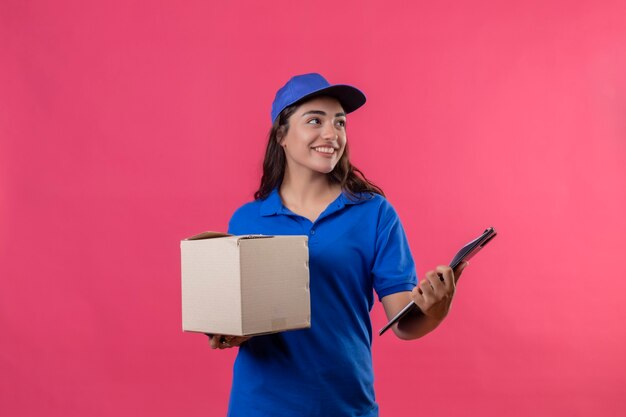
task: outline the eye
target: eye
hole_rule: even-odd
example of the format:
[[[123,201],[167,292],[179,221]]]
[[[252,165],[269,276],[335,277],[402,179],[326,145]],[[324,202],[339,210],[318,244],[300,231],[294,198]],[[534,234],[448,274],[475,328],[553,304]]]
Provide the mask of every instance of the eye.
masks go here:
[[[306,122],[309,124],[321,124],[321,122],[319,118],[313,118]]]
[[[338,120],[336,123],[336,125],[340,127],[345,128],[346,124],[346,120],[341,119],[343,120]]]

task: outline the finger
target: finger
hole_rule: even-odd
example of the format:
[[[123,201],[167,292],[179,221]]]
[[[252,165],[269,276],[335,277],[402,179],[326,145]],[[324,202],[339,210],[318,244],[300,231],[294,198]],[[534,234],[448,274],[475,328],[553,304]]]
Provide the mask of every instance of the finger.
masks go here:
[[[443,276],[440,272],[436,271],[429,271],[426,275],[426,279],[430,282],[435,294],[441,295],[445,294],[446,290],[445,284]]]
[[[414,298],[414,303],[421,309],[422,313],[426,314],[438,300],[430,283],[426,278],[419,285],[421,292],[419,295]]]
[[[430,270],[425,273],[424,278],[420,284],[420,285],[426,282],[428,282],[431,286],[432,288],[434,282],[439,279],[438,278],[437,274],[434,270]]]
[[[235,336],[222,336],[219,343],[219,349],[225,349],[233,347],[231,343],[234,337]]]
[[[240,337],[234,336],[229,342],[229,347],[236,347],[240,345],[242,341],[242,338]]]
[[[430,275],[425,278],[428,280],[431,288],[432,294],[427,294],[428,300],[432,295],[432,301],[436,302],[437,301],[445,296],[446,290],[443,282],[441,282],[439,277],[435,274],[434,276]]]
[[[419,283],[416,287],[415,286],[411,292],[411,298],[415,301],[416,298],[423,298],[423,294],[421,288],[420,290]]]
[[[249,339],[249,337],[241,336],[239,337],[234,337],[230,342],[231,347],[240,346]]]
[[[422,292],[422,296],[426,302],[432,300],[435,296],[434,290],[430,281],[428,278],[429,275],[433,275],[428,273],[426,275],[427,278],[421,281],[419,285],[421,292]],[[439,279],[437,278],[430,278],[433,279]]]
[[[215,334],[211,336],[210,337],[210,343],[211,349],[217,349],[219,346],[219,340],[220,340],[222,336],[220,335]]]
[[[433,294],[434,298],[430,302],[435,302],[444,297],[446,293],[445,283],[442,280],[442,278],[439,273],[435,270],[430,271],[426,274],[426,278],[430,283],[433,290]]]
[[[411,293],[411,297],[414,303],[423,311],[423,306],[424,306],[426,302],[422,291],[419,287],[419,285],[413,289]]]
[[[445,288],[445,293],[450,293],[454,292],[455,286],[455,276],[453,270],[449,266],[443,265],[439,265],[436,269],[438,273],[442,278],[443,282],[442,283]]]

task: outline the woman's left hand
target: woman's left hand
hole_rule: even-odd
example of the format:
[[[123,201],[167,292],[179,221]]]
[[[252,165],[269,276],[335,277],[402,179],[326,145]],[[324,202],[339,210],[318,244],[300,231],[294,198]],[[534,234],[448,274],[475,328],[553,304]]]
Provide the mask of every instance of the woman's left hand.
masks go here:
[[[238,347],[245,342],[250,339],[250,337],[242,336],[230,336],[215,334],[210,334],[206,334],[209,338],[209,342],[211,349],[226,349],[236,347]]]
[[[448,266],[441,265],[430,271],[426,272],[425,277],[411,292],[411,297],[425,315],[430,318],[439,321],[443,320],[448,314],[455,292],[456,284],[463,270],[469,263],[463,262],[454,271]]]

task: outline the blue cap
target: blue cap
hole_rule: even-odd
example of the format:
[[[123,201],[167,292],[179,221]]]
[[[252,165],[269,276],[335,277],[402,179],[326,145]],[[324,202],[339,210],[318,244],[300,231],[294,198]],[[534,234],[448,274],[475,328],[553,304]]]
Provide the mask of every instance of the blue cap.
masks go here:
[[[349,113],[361,107],[366,101],[366,96],[358,89],[349,85],[338,84],[332,86],[322,75],[315,73],[293,76],[283,87],[278,90],[272,105],[271,115],[272,123],[276,120],[281,111],[287,107],[302,100],[311,98],[322,95],[336,98],[341,104],[345,112]]]

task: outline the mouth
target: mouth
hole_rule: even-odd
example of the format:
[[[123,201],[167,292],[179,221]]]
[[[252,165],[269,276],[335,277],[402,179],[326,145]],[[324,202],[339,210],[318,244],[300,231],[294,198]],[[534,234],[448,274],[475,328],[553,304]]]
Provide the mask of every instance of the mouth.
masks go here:
[[[336,149],[332,147],[324,146],[319,146],[317,147],[313,147],[312,149],[320,153],[327,155],[331,155],[335,153],[336,151]]]

